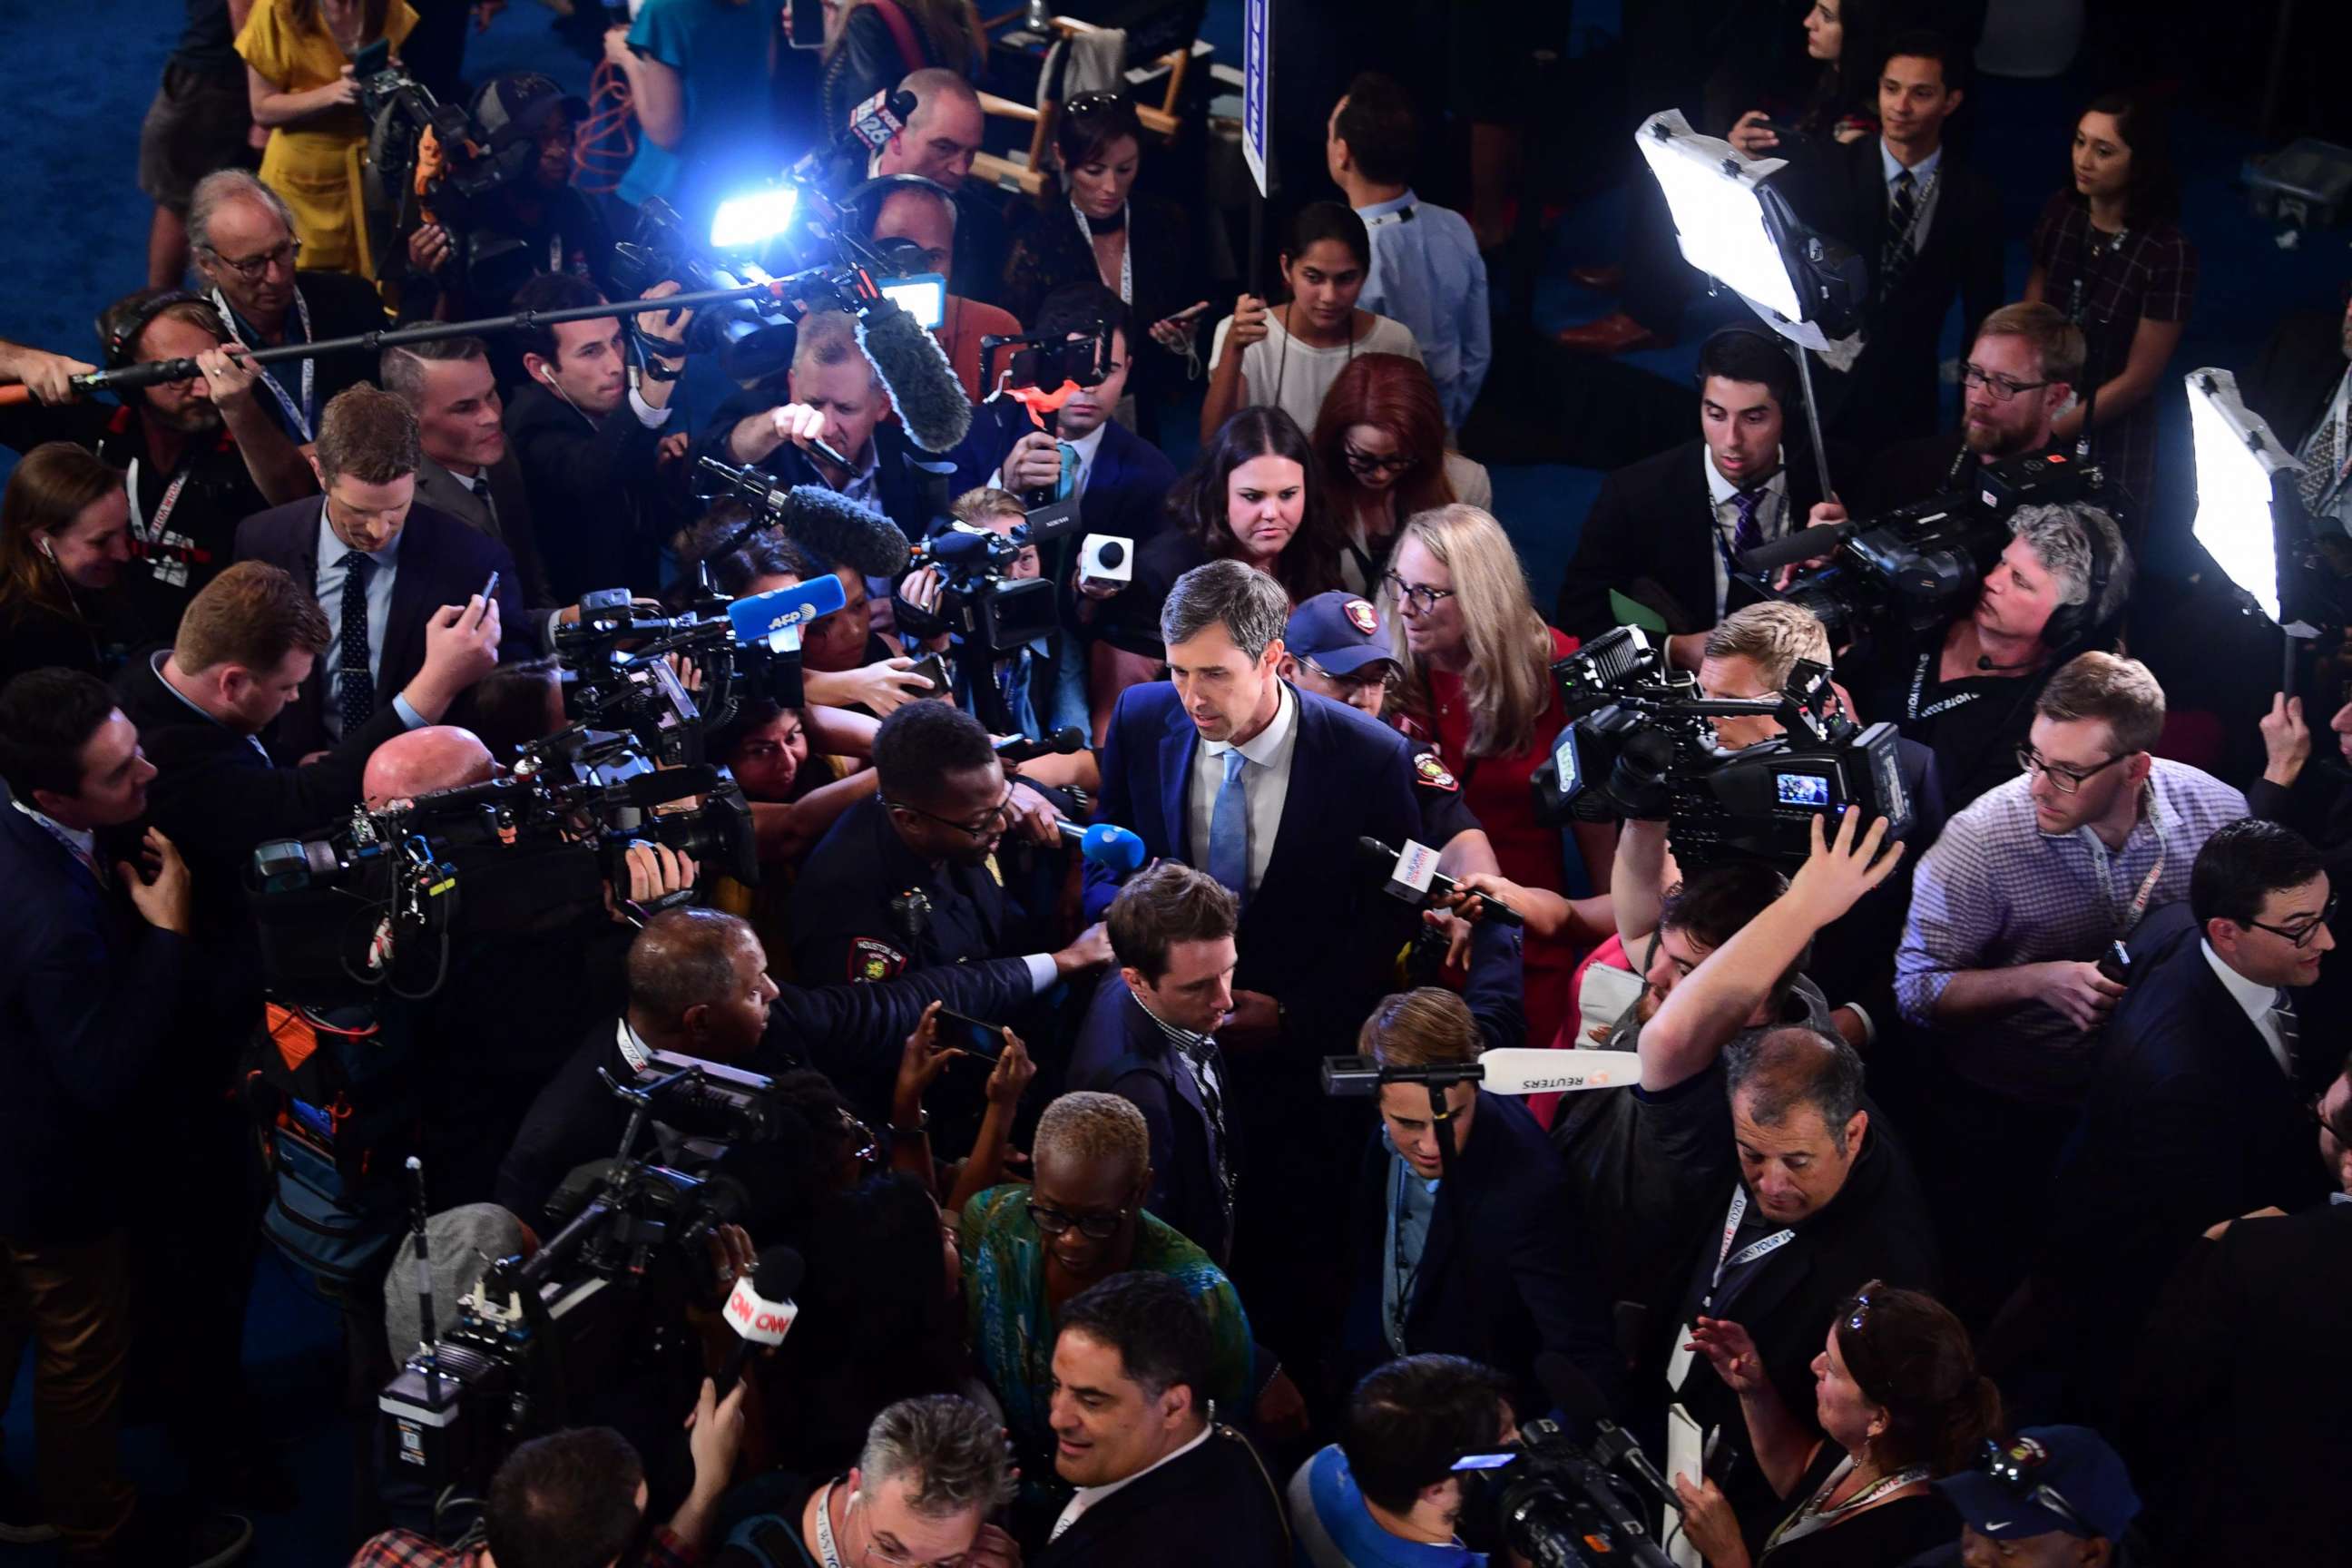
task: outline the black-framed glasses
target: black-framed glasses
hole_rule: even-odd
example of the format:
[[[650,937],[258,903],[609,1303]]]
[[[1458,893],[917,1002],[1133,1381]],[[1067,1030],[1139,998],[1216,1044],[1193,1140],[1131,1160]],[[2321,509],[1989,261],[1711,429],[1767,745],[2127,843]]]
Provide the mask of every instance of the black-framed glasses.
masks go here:
[[[849,1142],[851,1157],[861,1166],[874,1166],[881,1163],[883,1153],[879,1142],[869,1127],[854,1114],[845,1110],[841,1112],[841,1129]]]
[[[2023,393],[2046,387],[2053,383],[2047,379],[2031,382],[2021,382],[1997,373],[1988,372],[1973,363],[1965,363],[1962,369],[1963,386],[1970,389],[1980,387],[1988,390],[1995,402],[2005,403]]]
[[[2315,919],[2292,928],[2273,925],[2254,921],[2246,922],[2251,929],[2263,931],[2288,940],[2298,949],[2307,948],[2321,930],[2330,925],[2336,911],[2340,894],[2332,891],[2326,902]]]
[[[1087,1238],[1100,1241],[1115,1237],[1129,1210],[1123,1207],[1106,1214],[1074,1215],[1031,1200],[1026,1205],[1028,1215],[1040,1232],[1048,1236],[1061,1236],[1075,1228]]]
[[[2051,763],[2040,757],[2029,744],[2018,747],[2015,756],[2021,770],[2029,774],[2039,773],[2044,774],[2060,793],[2071,795],[2078,792],[2090,778],[2125,760],[2130,753],[2124,753],[2108,759],[2088,769],[2079,769]]]
[[[959,822],[884,796],[883,803],[887,809],[905,812],[957,830],[978,841],[1004,831],[1009,826],[1013,810],[1012,792],[1009,784],[1005,797],[975,823]]]
[[[1422,460],[1416,454],[1400,454],[1384,457],[1364,451],[1352,442],[1342,441],[1343,458],[1350,470],[1360,475],[1381,473],[1401,476],[1417,468]]]
[[[2045,1482],[2036,1479],[2034,1474],[2051,1457],[2039,1442],[2021,1436],[2006,1444],[1990,1437],[1984,1441],[1983,1472],[2021,1498],[2039,1505],[2060,1517],[2086,1537],[2096,1538],[2105,1533],[2092,1524],[2058,1491]]]
[[[1409,584],[1393,571],[1383,573],[1382,581],[1400,605],[1409,605],[1421,614],[1427,614],[1433,610],[1437,604],[1455,596],[1455,590],[1436,588],[1420,584]]]
[[[2320,1130],[2334,1137],[2338,1144],[2347,1149],[2352,1149],[2352,1131],[2329,1120],[2321,1109],[2320,1102],[2325,1097],[2325,1093],[2307,1101],[2303,1108],[2305,1116]]]
[[[299,265],[301,240],[290,237],[259,255],[243,258],[234,258],[208,249],[215,259],[247,282],[258,282],[273,265],[282,265],[291,271]]]

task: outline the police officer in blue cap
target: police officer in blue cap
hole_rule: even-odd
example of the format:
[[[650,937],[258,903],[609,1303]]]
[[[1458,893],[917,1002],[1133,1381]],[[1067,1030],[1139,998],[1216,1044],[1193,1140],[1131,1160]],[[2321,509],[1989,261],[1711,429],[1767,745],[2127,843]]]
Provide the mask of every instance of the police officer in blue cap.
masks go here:
[[[1988,1441],[1982,1465],[1939,1479],[1934,1484],[1962,1517],[1963,1528],[1958,1546],[1927,1561],[1969,1568],[2116,1568],[2132,1561],[2123,1543],[2141,1505],[2120,1456],[2098,1433],[2084,1426],[2024,1427],[2009,1442]]]

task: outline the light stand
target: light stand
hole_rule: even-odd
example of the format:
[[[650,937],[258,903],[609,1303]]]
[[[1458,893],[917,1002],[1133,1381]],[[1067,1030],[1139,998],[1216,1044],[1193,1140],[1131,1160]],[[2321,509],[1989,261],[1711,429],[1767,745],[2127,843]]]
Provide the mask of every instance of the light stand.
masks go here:
[[[1868,291],[1866,271],[1848,249],[1806,228],[1767,179],[1786,166],[1785,159],[1748,160],[1723,140],[1698,135],[1677,109],[1651,117],[1635,133],[1636,144],[1666,198],[1684,257],[1690,264],[1738,295],[1776,332],[1794,343],[1817,474],[1824,499],[1833,495],[1822,440],[1808,351],[1825,351],[1854,331]]]
[[[2293,480],[2303,466],[2281,445],[2264,420],[2246,407],[2231,372],[2208,367],[2186,375],[2198,496],[2193,535],[2251,605],[2283,630],[2283,692],[2295,691],[2296,644],[2317,636],[2318,628],[2299,618],[2290,620],[2284,609],[2278,538],[2281,529],[2298,533],[2304,526],[2300,499]]]

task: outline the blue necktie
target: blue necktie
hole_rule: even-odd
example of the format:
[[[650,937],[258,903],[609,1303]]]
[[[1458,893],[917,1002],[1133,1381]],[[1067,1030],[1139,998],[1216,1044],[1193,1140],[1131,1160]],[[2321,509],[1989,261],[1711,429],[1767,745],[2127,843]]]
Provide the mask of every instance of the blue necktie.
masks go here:
[[[1249,827],[1246,793],[1242,775],[1248,760],[1236,747],[1224,754],[1225,775],[1213,803],[1207,856],[1208,873],[1240,899],[1246,898],[1249,858]]]
[[[1735,508],[1733,554],[1738,555],[1760,546],[1763,542],[1757,514],[1765,492],[1759,489],[1738,491],[1731,500]]]
[[[337,697],[342,733],[348,734],[364,725],[375,709],[368,633],[367,581],[375,563],[364,553],[351,552],[345,555],[345,573],[341,599]]]

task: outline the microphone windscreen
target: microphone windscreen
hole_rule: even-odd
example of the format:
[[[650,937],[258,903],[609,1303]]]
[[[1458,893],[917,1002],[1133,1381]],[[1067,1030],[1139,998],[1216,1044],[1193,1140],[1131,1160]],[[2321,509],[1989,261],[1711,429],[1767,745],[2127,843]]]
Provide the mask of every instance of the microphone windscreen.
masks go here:
[[[969,431],[973,416],[971,405],[937,339],[903,309],[886,300],[870,306],[858,320],[857,335],[861,349],[888,392],[907,433],[918,447],[934,454],[946,454],[961,442]]]
[[[781,628],[805,625],[822,616],[839,611],[845,605],[845,592],[837,574],[828,571],[793,586],[732,601],[727,613],[738,642],[761,643]]]
[[[933,560],[945,563],[958,563],[982,560],[990,553],[995,536],[988,532],[970,531],[958,528],[946,530],[931,536],[927,545]]]
[[[1816,530],[1799,526],[1780,539],[1760,544],[1741,553],[1738,560],[1741,569],[1753,573],[1766,572],[1821,554],[1842,541],[1843,533],[1832,529]]]
[[[1398,852],[1371,837],[1360,837],[1358,840],[1359,859],[1367,867],[1377,865],[1384,869],[1393,867],[1398,858]]]
[[[890,519],[822,486],[793,486],[780,522],[787,536],[824,571],[846,563],[866,576],[894,576],[904,568],[910,549],[904,534]]]
[[[1147,847],[1140,837],[1125,827],[1108,824],[1096,824],[1087,829],[1081,842],[1081,853],[1084,858],[1118,875],[1125,875],[1139,868],[1147,858]]]

